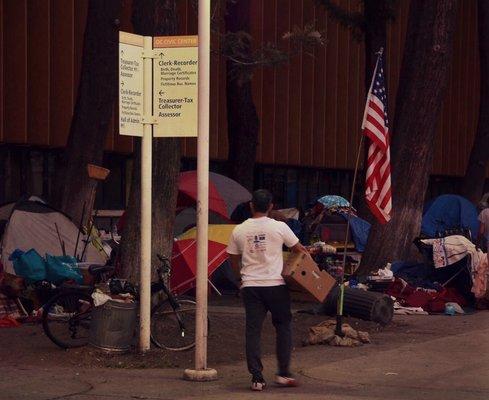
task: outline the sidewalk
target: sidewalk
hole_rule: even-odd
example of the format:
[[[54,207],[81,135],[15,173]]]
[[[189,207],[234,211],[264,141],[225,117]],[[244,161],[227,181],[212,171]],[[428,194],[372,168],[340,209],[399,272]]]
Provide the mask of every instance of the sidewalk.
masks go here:
[[[355,349],[343,349],[319,346],[298,349],[294,354],[294,365],[303,386],[296,388],[276,388],[272,385],[263,393],[254,394],[249,391],[244,362],[219,366],[218,371],[220,379],[214,382],[198,383],[182,381],[182,369],[111,369],[39,368],[35,366],[0,366],[0,400],[40,400],[69,399],[74,400],[183,399],[246,399],[257,397],[275,399],[376,399],[483,400],[489,397],[489,313],[479,313],[460,320],[432,317],[407,317],[417,319],[414,325],[416,336],[406,336],[408,342],[404,341],[374,344]],[[458,334],[438,337],[436,321],[447,323],[452,321],[467,322],[467,330]],[[272,381],[275,361],[273,355],[264,359],[267,380]]]

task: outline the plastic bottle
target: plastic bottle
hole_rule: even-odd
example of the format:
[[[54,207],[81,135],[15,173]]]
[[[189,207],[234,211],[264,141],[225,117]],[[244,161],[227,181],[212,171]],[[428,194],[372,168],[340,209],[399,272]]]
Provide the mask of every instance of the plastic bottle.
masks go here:
[[[456,313],[454,306],[450,304],[446,304],[445,309],[445,314],[450,316],[454,316]]]

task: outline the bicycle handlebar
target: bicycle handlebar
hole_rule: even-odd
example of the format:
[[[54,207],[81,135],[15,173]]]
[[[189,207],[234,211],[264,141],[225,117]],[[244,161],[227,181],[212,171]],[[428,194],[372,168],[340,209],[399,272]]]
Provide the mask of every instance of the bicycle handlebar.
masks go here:
[[[167,274],[170,272],[171,268],[171,263],[169,259],[169,258],[166,257],[161,255],[162,254],[156,254],[157,258],[159,259],[162,264],[161,266],[157,268],[158,273],[161,274]]]
[[[158,259],[162,262],[165,263],[169,263],[170,261],[167,257],[163,256],[160,254],[156,254]]]

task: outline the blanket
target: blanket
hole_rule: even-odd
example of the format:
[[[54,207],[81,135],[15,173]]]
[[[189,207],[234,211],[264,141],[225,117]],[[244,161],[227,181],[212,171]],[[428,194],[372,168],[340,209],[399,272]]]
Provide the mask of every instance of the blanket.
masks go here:
[[[455,263],[467,256],[470,256],[471,264],[471,274],[473,283],[472,290],[476,298],[480,298],[484,297],[487,290],[487,277],[489,269],[487,255],[479,249],[469,240],[463,236],[459,235],[448,236],[448,237],[433,239],[426,239],[420,240],[424,243],[433,246],[433,259],[435,268],[441,268]]]

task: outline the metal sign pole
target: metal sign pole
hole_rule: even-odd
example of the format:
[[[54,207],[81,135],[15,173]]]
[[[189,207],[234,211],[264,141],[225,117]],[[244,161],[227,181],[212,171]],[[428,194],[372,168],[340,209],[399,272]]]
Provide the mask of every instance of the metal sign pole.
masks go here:
[[[198,129],[197,152],[197,176],[198,188],[197,211],[197,262],[196,295],[197,306],[196,315],[196,336],[195,359],[195,370],[185,370],[184,375],[185,379],[197,381],[207,381],[217,379],[217,371],[207,368],[207,317],[208,243],[208,198],[209,166],[209,106],[210,84],[210,0],[199,0],[198,7],[198,39],[199,43],[198,56]]]
[[[143,79],[144,83],[143,106],[143,134],[141,148],[141,227],[140,268],[140,326],[139,349],[142,353],[150,349],[150,329],[151,295],[150,291],[151,281],[151,241],[152,219],[152,125],[153,121],[152,112],[152,60],[148,55],[152,50],[152,37],[144,37],[144,42],[143,65],[144,70]]]

